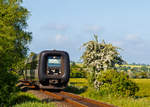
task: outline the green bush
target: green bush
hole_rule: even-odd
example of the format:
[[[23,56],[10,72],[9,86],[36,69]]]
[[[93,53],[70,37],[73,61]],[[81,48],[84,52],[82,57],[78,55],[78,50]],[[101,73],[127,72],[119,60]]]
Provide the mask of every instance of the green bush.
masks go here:
[[[139,88],[134,82],[130,80],[127,74],[123,72],[118,72],[115,70],[107,70],[105,71],[101,71],[98,75],[96,81],[97,79],[97,83],[99,87],[98,86],[100,94],[101,95],[106,95],[110,94],[118,96],[134,96],[135,94],[139,89]]]
[[[10,102],[11,102],[12,98],[15,94],[17,91],[16,85],[18,78],[16,75],[10,72],[11,73],[7,72],[0,72],[0,106],[9,106]]]
[[[83,72],[83,68],[76,65],[71,65],[71,70],[70,77],[73,78],[85,78],[86,76],[86,74],[84,70]]]

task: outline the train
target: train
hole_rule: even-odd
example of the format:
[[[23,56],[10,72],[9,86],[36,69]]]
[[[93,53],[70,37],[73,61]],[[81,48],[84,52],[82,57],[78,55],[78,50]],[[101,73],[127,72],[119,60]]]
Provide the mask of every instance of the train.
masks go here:
[[[23,80],[32,83],[32,85],[38,86],[41,89],[62,89],[66,88],[67,85],[69,81],[70,75],[70,62],[69,55],[66,51],[54,50],[46,50],[41,52],[39,53],[41,54],[36,54],[32,52],[29,56],[25,62],[25,67],[23,71]]]

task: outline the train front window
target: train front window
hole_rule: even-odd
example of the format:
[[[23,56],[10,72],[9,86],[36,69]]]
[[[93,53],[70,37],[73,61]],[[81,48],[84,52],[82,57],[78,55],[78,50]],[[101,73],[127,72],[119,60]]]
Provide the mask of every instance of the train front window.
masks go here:
[[[48,66],[47,70],[48,68],[47,74],[50,75],[56,75],[61,74],[61,57],[59,56],[49,56],[47,62],[47,68]]]
[[[49,56],[48,59],[48,67],[61,67],[61,57],[59,56]]]

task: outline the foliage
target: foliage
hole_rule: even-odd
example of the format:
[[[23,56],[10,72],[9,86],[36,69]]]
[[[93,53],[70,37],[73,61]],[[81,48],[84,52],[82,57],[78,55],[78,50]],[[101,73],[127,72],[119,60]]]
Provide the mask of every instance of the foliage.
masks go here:
[[[18,90],[17,91],[16,85],[18,77],[14,74],[11,72],[12,73],[4,72],[0,72],[0,105],[2,106],[6,105],[4,106],[8,106],[9,105],[12,98]]]
[[[71,61],[71,66],[75,66],[77,64],[73,61]]]
[[[81,57],[83,60],[84,65],[88,67],[91,67],[92,68],[94,72],[99,72],[99,71],[108,69],[116,67],[115,66],[115,64],[122,64],[124,62],[118,51],[118,49],[121,49],[117,47],[116,47],[111,44],[106,44],[104,40],[100,44],[98,41],[98,36],[94,35],[95,38],[96,39],[83,44],[83,47],[85,47],[85,50],[82,56]]]
[[[122,64],[124,62],[118,51],[118,49],[121,49],[117,47],[116,47],[111,44],[106,44],[104,40],[100,44],[98,41],[98,36],[94,35],[95,39],[95,40],[90,41],[84,44],[83,43],[83,47],[85,47],[85,50],[82,56],[80,57],[83,59],[84,67],[85,65],[88,72],[88,75],[87,75],[89,82],[90,86],[94,86],[96,88],[98,87],[96,86],[95,85],[99,84],[97,80],[96,81],[97,77],[97,74],[101,71],[113,68],[115,68],[115,64]]]
[[[85,78],[86,77],[86,73],[83,69],[83,68],[75,64],[74,64],[72,65],[71,66],[71,70],[70,77],[73,78]]]
[[[129,79],[127,74],[123,72],[118,72],[115,70],[108,70],[101,72],[98,74],[98,78],[97,79],[98,83],[99,83],[97,87],[99,88],[99,91],[100,95],[109,95],[109,94],[125,96],[134,96],[137,91],[139,91],[139,87],[133,82]]]
[[[107,95],[124,96],[133,96],[139,91],[139,87],[133,82],[129,79],[128,75],[124,72],[118,72],[115,70],[104,70],[106,71],[102,71],[97,74],[97,76],[94,76],[94,73],[88,73],[88,83],[90,87],[94,87],[98,90],[99,94],[99,95],[103,96]],[[95,77],[97,78],[94,78]]]
[[[26,56],[28,48],[27,44],[31,41],[32,37],[31,38],[31,33],[26,30],[27,25],[26,21],[29,13],[27,9],[21,6],[22,0],[0,0],[0,60],[0,84],[0,103],[3,104],[8,105],[12,95],[15,94],[16,90],[16,89],[15,85],[17,81],[17,77],[14,73],[14,70],[20,68],[20,65]]]
[[[93,88],[89,87],[88,90],[84,91],[86,92],[80,94],[81,96],[86,97],[97,100],[99,100],[99,101],[107,103],[112,104],[119,107],[149,107],[150,103],[150,90],[149,92],[150,88],[150,79],[132,79],[130,80],[136,82],[140,89],[136,94],[136,96],[134,97],[122,97],[118,96],[120,97],[116,96],[100,96],[98,91]],[[79,79],[75,80],[74,78],[72,81],[73,83],[73,80],[76,81]],[[86,80],[87,79],[83,80],[86,81]],[[77,82],[76,86],[78,84]]]
[[[123,66],[118,66],[116,67],[118,71],[128,72],[126,73],[128,74],[130,78],[150,78],[150,71],[149,73],[150,69],[149,66],[145,66],[131,65],[121,65]]]
[[[84,64],[87,68],[88,72],[87,76],[88,82],[90,87],[93,87],[98,91],[99,95],[114,95],[119,96],[117,95],[124,96],[134,96],[135,94],[139,89],[137,85],[134,82],[130,81],[127,74],[122,72],[118,72],[115,70],[116,68],[115,64],[123,64],[124,62],[118,51],[120,48],[116,47],[111,44],[106,44],[103,39],[102,43],[99,43],[98,41],[98,37],[95,35],[94,34],[95,39],[84,44],[83,46],[85,47],[85,51],[82,56],[83,62]],[[110,70],[110,69],[114,69],[114,70]]]
[[[26,31],[25,29],[27,26],[27,25],[26,21],[28,17],[28,13],[29,13],[26,8],[23,8],[20,4],[23,2],[20,0],[0,0],[0,37],[0,60],[1,58],[0,63],[1,66],[0,71],[8,71],[12,66],[12,64],[16,64],[16,63],[21,61],[26,55],[28,49],[27,45],[31,40],[31,33]]]

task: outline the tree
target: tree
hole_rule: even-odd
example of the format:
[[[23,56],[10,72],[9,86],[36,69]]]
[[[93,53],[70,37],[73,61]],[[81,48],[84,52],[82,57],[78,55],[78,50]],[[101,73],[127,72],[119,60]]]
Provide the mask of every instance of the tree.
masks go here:
[[[27,45],[31,40],[32,39],[31,34],[31,32],[27,32],[26,29],[27,25],[26,21],[29,13],[27,9],[22,7],[20,4],[22,3],[22,0],[0,0],[0,60],[1,58],[0,63],[1,66],[0,71],[7,71],[11,68],[12,64],[15,64],[20,61],[26,56],[28,48]]]
[[[26,29],[27,25],[26,21],[28,17],[29,13],[27,9],[21,6],[22,0],[0,0],[0,104],[9,104],[9,101],[14,92],[16,92],[15,83],[16,85],[17,80],[17,76],[12,72],[21,61],[23,61],[26,56],[28,49],[28,42],[29,44],[32,38],[31,35],[31,32],[28,32]]]
[[[115,68],[115,64],[122,64],[124,62],[118,51],[118,49],[121,49],[117,47],[116,47],[111,44],[106,44],[104,40],[100,44],[98,41],[98,36],[96,35],[94,35],[94,39],[96,40],[92,40],[86,43],[84,43],[82,47],[85,47],[85,50],[82,56],[80,57],[83,59],[84,67],[85,65],[88,72],[87,76],[88,76],[89,81],[89,85],[92,85],[97,86],[96,84],[98,83],[96,79],[100,71],[107,70],[107,69],[111,69]]]
[[[81,57],[83,60],[83,62],[87,69],[88,73],[87,79],[88,79],[89,86],[96,88],[96,90],[98,90],[100,95],[116,95],[127,96],[131,96],[135,95],[135,91],[136,93],[139,89],[137,85],[130,80],[126,72],[118,72],[115,68],[115,64],[122,64],[125,62],[120,55],[118,51],[120,48],[116,47],[111,44],[106,44],[104,40],[100,44],[98,41],[98,36],[94,35],[95,40],[90,41],[82,45],[85,47],[85,50],[82,56]]]
[[[116,47],[111,44],[106,44],[104,40],[100,44],[98,41],[98,36],[96,35],[94,35],[95,40],[93,40],[83,44],[83,47],[85,47],[85,51],[81,57],[83,60],[84,65],[88,67],[92,67],[93,71],[96,72],[94,71],[98,72],[102,70],[106,70],[108,69],[115,68],[115,64],[123,64],[124,61],[123,60],[118,51],[118,49],[121,49],[117,47]]]

